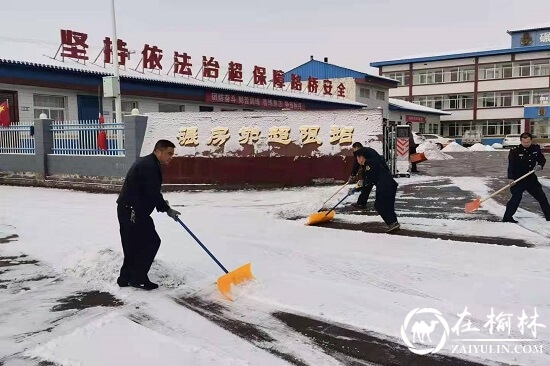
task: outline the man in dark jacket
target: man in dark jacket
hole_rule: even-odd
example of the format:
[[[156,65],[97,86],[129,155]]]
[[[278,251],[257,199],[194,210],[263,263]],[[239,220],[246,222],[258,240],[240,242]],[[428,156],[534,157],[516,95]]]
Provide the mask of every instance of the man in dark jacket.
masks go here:
[[[159,140],[155,145],[153,153],[140,158],[132,165],[127,173],[122,189],[117,200],[117,211],[120,228],[120,233],[124,256],[124,260],[117,283],[121,287],[129,286],[149,290],[155,289],[159,286],[149,280],[148,273],[160,246],[161,240],[156,231],[153,220],[150,215],[156,207],[157,212],[166,212],[168,216],[176,220],[180,212],[172,209],[164,199],[161,192],[162,176],[161,164],[168,164],[173,157],[175,145],[167,140]]]
[[[523,133],[520,135],[521,145],[510,150],[508,158],[509,162],[508,169],[508,178],[514,180],[519,178],[532,170],[538,171],[542,170],[546,162],[546,160],[538,144],[533,144],[532,141],[533,136],[529,133]],[[510,189],[512,196],[507,204],[505,213],[502,221],[518,223],[513,217],[521,201],[524,192],[526,191],[539,202],[542,210],[547,221],[550,221],[550,206],[548,200],[536,175],[533,173],[514,184]]]
[[[370,194],[372,190],[373,185],[369,184],[361,187],[360,194],[358,198],[357,203],[353,205],[362,209],[366,208],[367,202]],[[357,182],[360,178],[362,181],[362,175],[361,166],[355,158],[351,174],[348,180],[348,184],[352,184]],[[364,146],[359,142],[353,142],[352,149],[354,153],[359,149]]]
[[[398,185],[391,175],[390,170],[383,158],[373,149],[368,147],[363,147],[354,152],[354,155],[363,169],[363,176],[362,187],[367,185],[376,186],[376,196],[374,206],[377,211],[384,221],[388,226],[387,232],[391,232],[400,228],[395,211],[395,199]],[[349,194],[356,192],[362,188],[350,188]]]

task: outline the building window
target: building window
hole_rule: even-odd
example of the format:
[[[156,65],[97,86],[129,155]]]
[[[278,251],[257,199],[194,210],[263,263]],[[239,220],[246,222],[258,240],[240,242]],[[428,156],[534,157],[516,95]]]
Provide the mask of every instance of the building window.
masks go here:
[[[34,94],[33,97],[34,119],[38,119],[42,113],[46,114],[48,118],[57,121],[64,121],[66,113],[65,114],[66,98],[65,96],[46,95]]]
[[[515,92],[517,101],[516,104],[516,105],[521,106],[528,104],[530,104],[530,96],[531,92],[529,91],[521,91],[519,92]]]
[[[158,107],[158,111],[161,112],[171,113],[178,112],[184,112],[185,110],[185,105],[159,103]]]
[[[383,91],[376,91],[376,99],[381,100],[385,100],[385,92]]]
[[[370,89],[361,87],[359,89],[359,93],[361,98],[365,98],[369,99],[370,97]]]
[[[132,109],[137,108],[135,109],[139,109],[139,103],[136,101],[124,101],[124,99],[121,103],[122,114],[125,115],[131,114]],[[116,108],[115,100],[113,98],[112,105],[112,109],[113,113],[115,112]]]
[[[548,90],[537,90],[533,91],[533,98],[532,103],[535,104],[541,104],[541,98],[546,97],[547,99],[550,95],[550,91]]]
[[[384,73],[383,76],[393,79],[398,81],[399,85],[399,86],[403,86],[410,85],[410,76],[409,72],[393,72],[391,73]]]

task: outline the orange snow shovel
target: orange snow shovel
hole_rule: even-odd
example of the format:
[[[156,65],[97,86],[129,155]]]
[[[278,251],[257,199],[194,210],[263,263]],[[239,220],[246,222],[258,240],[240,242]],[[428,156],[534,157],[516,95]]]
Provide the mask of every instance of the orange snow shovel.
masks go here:
[[[410,162],[413,163],[419,163],[427,160],[427,159],[424,153],[414,153],[410,155]]]
[[[218,278],[217,285],[219,290],[228,300],[233,301],[230,295],[231,285],[238,285],[243,282],[254,279],[254,277],[251,272],[251,263],[248,263],[230,272],[219,262],[216,258],[202,243],[181,220],[178,216],[177,220],[184,228],[207,253],[220,267],[226,274]]]
[[[532,170],[519,178],[500,189],[489,196],[485,198],[481,199],[482,198],[477,198],[473,201],[465,205],[465,212],[467,213],[471,213],[479,209],[481,203],[487,200],[500,193],[506,189],[512,186],[519,181],[523,179],[531,174],[535,172],[535,170]]]
[[[311,215],[310,216],[308,221],[305,225],[313,225],[321,223],[331,221],[334,217],[335,213],[334,209],[347,198],[347,197],[351,195],[349,193],[343,198],[329,211],[320,211]]]
[[[323,211],[323,209],[324,205],[344,188],[348,185],[347,181],[343,186],[338,189],[335,193],[324,202],[323,203],[321,209],[320,209],[315,213],[310,215],[309,219],[306,225],[312,225],[310,224],[315,223],[326,222],[332,220],[334,216],[334,212],[332,211],[326,212],[328,211]]]

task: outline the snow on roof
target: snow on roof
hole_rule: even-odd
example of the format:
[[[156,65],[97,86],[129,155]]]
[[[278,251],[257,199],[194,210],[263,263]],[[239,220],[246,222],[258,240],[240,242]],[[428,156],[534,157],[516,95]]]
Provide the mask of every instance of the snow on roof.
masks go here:
[[[53,58],[59,46],[53,43],[45,42],[39,45],[33,44],[38,42],[19,42],[9,45],[5,39],[0,38],[0,48],[3,49],[1,63],[15,63],[39,67],[46,67],[105,75],[113,75],[114,71],[112,64],[103,65],[103,56],[100,48],[90,46],[87,51],[89,59],[86,64],[67,58],[62,62],[60,56]],[[258,87],[246,86],[246,76],[242,85],[233,84],[197,79],[193,77],[167,75],[169,63],[165,62],[169,57],[163,57],[163,69],[160,74],[147,70],[143,72],[133,70],[138,64],[141,55],[132,55],[131,61],[127,61],[126,68],[121,67],[119,73],[121,77],[150,81],[164,82],[192,86],[224,90],[228,92],[241,92],[254,93],[269,96],[283,97],[322,102],[367,107],[366,104],[347,99],[340,99],[319,95],[313,95],[301,92],[278,90]],[[220,75],[224,73],[222,65],[220,69]],[[192,72],[197,73],[195,64]],[[100,55],[95,65],[95,58]]]
[[[522,28],[518,28],[514,30],[508,30],[507,32],[508,34],[513,33],[528,31],[532,31],[546,29],[550,29],[550,22],[545,22],[547,23],[533,24]]]
[[[445,115],[451,115],[452,113],[428,107],[422,106],[418,104],[398,99],[392,98],[388,98],[389,104],[397,107],[403,109],[420,112],[432,114]]]

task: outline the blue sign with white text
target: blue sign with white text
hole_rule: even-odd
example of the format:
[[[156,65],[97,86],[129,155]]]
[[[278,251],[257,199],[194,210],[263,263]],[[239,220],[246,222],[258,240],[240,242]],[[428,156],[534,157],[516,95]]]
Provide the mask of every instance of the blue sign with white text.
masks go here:
[[[545,45],[550,46],[550,28],[542,30],[534,31],[528,31],[515,33],[511,34],[512,40],[512,48],[518,48],[532,46],[543,46]]]
[[[550,106],[532,106],[530,107],[524,107],[524,118],[534,119],[543,118],[550,118]]]

